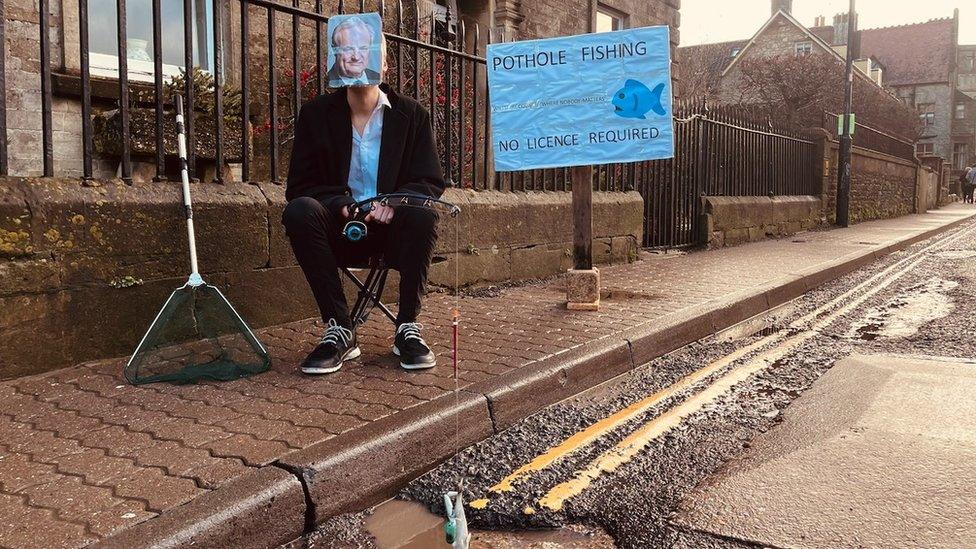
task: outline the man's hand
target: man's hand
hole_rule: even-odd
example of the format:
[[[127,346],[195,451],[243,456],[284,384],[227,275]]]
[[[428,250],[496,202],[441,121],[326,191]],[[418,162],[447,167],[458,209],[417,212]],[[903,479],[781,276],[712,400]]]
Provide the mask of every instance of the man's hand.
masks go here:
[[[374,202],[369,213],[365,217],[365,222],[375,221],[382,224],[388,224],[392,221],[394,213],[394,208],[391,206]]]

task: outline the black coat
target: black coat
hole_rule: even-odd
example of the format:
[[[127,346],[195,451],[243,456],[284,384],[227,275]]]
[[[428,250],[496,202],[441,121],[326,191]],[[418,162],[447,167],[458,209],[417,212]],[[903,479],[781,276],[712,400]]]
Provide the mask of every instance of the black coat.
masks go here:
[[[348,175],[352,144],[352,130],[351,115],[345,88],[332,93],[318,97],[302,106],[296,126],[285,197],[289,201],[305,195],[321,201],[333,214],[338,214],[342,207],[355,202],[348,184]],[[388,96],[392,107],[385,107],[377,180],[377,193],[382,194],[396,191],[416,193],[437,198],[442,194],[445,186],[429,113],[414,100],[394,93],[385,84],[380,87]]]

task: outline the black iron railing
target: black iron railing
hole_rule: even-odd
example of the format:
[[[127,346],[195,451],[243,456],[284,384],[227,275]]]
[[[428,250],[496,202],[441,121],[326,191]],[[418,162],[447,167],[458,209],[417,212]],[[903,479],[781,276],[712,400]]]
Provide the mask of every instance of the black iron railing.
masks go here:
[[[644,247],[681,247],[701,244],[701,196],[820,195],[822,183],[816,176],[816,145],[782,128],[774,129],[768,118],[745,108],[727,107],[710,110],[702,100],[693,100],[675,102],[675,155],[673,159],[639,163],[634,180],[645,201]]]
[[[916,160],[915,145],[913,141],[860,123],[856,123],[853,139],[854,146],[912,161]],[[824,129],[832,135],[836,135],[839,115],[825,111],[824,116]]]
[[[173,83],[164,81],[163,50],[169,40],[182,42],[184,68],[199,65],[194,59],[212,55],[212,88],[203,91],[195,84],[194,71],[187,71],[182,92],[186,101],[189,166],[192,176],[200,177],[197,168],[199,101],[206,101],[212,110],[214,180],[222,183],[222,166],[226,159],[228,128],[224,103],[228,80],[236,80],[240,103],[232,138],[239,141],[242,180],[254,180],[256,162],[267,166],[260,176],[279,183],[282,178],[289,131],[302,103],[310,98],[307,92],[326,93],[325,27],[328,23],[322,0],[315,0],[314,11],[302,8],[298,0],[211,0],[212,40],[209,53],[195,35],[203,23],[195,9],[200,0],[182,0],[182,35],[163,32],[162,0],[151,0],[152,83],[135,83],[130,77],[126,0],[115,0],[117,74],[117,122],[121,136],[130,136],[133,101],[145,101],[146,95],[134,92],[134,84],[151,90],[155,134],[153,159],[156,179],[166,179],[168,107],[163,89]],[[420,4],[412,2],[406,9],[402,0],[372,2],[386,22],[391,63],[388,81],[399,92],[420,101],[430,110],[439,140],[445,173],[453,185],[482,189],[502,188],[502,181],[490,170],[487,133],[490,122],[486,86],[485,59],[479,55],[487,43],[477,25],[467,25],[451,13],[446,23],[438,23],[432,15],[422,17]],[[65,167],[56,165],[51,115],[53,103],[50,16],[50,0],[38,0],[38,34],[40,38],[41,130],[43,176],[53,176]],[[82,178],[93,179],[93,115],[89,0],[78,0],[78,53],[81,104]],[[127,138],[117,142],[119,170],[124,181],[131,182],[133,170],[132,146]],[[5,113],[6,85],[0,87],[0,174],[8,173]],[[228,28],[234,33],[239,26],[239,78],[228,78]],[[313,68],[302,71],[304,50],[313,47]],[[266,75],[253,70],[252,63],[258,55],[267,60]],[[264,33],[256,33],[251,20],[258,16],[268,23]],[[229,6],[237,5],[240,21],[225,21]],[[0,16],[0,54],[5,42],[5,20]],[[291,47],[288,62],[280,63],[281,49]],[[348,2],[338,1],[337,13],[347,12]],[[260,112],[253,112],[254,99],[260,99]],[[290,21],[290,37],[280,31]],[[314,75],[311,85],[304,77],[306,72]],[[365,2],[359,1],[359,11],[365,10]]]

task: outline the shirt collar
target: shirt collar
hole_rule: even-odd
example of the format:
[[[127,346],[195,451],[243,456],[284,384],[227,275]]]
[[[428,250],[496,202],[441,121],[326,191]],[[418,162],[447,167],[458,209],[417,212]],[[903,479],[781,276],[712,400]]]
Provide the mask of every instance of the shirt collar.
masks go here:
[[[393,108],[387,94],[381,89],[379,89],[379,95],[376,107],[375,107],[374,111],[381,109],[385,106],[386,107]]]

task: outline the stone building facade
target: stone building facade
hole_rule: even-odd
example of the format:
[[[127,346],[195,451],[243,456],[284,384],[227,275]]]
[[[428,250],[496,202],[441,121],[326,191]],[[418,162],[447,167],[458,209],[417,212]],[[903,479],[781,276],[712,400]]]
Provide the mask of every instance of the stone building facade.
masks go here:
[[[954,107],[953,146],[952,166],[956,169],[976,164],[976,45],[960,45],[958,49],[957,62],[957,80],[956,103]]]
[[[672,25],[672,47],[677,45],[680,0],[537,0],[404,0],[402,14],[397,13],[398,2],[383,1],[385,31],[397,33],[398,16],[402,19],[404,35],[414,38],[417,17],[435,19],[449,7],[466,22],[469,31],[476,22],[480,26],[482,56],[487,39],[506,41],[583,33],[607,27],[622,28],[655,25]],[[3,5],[8,48],[5,57],[10,174],[35,176],[42,174],[40,44],[38,3],[32,0],[10,0]],[[78,0],[50,0],[49,25],[53,94],[52,115],[54,142],[55,174],[74,178],[82,174],[79,29]],[[92,97],[94,112],[111,111],[118,105],[118,85],[110,70],[95,70],[96,62],[113,64],[111,43],[114,38],[114,0],[91,0],[89,4],[93,74]],[[266,123],[268,98],[267,10],[251,5],[250,12],[249,52],[251,123],[254,128]],[[147,9],[129,7],[130,90],[151,91],[151,66],[136,58],[152,52],[152,38]],[[225,85],[240,88],[241,68],[241,0],[217,0],[223,5],[221,28]],[[182,58],[182,20],[179,12],[163,12],[164,73],[168,78],[177,72]],[[279,87],[291,83],[292,27],[290,16],[277,15],[275,62]],[[205,71],[213,60],[198,53],[209,49],[213,39],[212,0],[195,0],[193,16],[199,31],[193,36],[199,64]],[[307,19],[302,22],[299,46],[300,69],[307,70],[315,67],[314,26]],[[255,172],[250,179],[262,180],[268,178],[268,165],[260,157],[268,146],[266,134],[254,136]],[[95,178],[113,177],[118,167],[117,159],[96,158],[94,169]],[[322,1],[323,13],[337,13],[339,0]],[[314,12],[316,0],[300,0],[299,8]],[[381,0],[366,0],[365,11],[380,10]],[[287,141],[282,148],[282,166],[287,166]],[[425,23],[418,38],[431,39]],[[474,32],[469,32],[467,50],[472,50]],[[282,92],[286,110],[291,92]],[[355,2],[344,1],[347,10]]]
[[[956,51],[958,31],[958,10],[951,18],[935,19],[922,23],[872,29],[866,29],[860,32],[861,51],[880,60],[886,67],[885,81],[887,86],[903,101],[918,110],[922,125],[917,147],[919,155],[936,155],[950,162],[953,151],[953,126],[955,122],[956,86]]]

